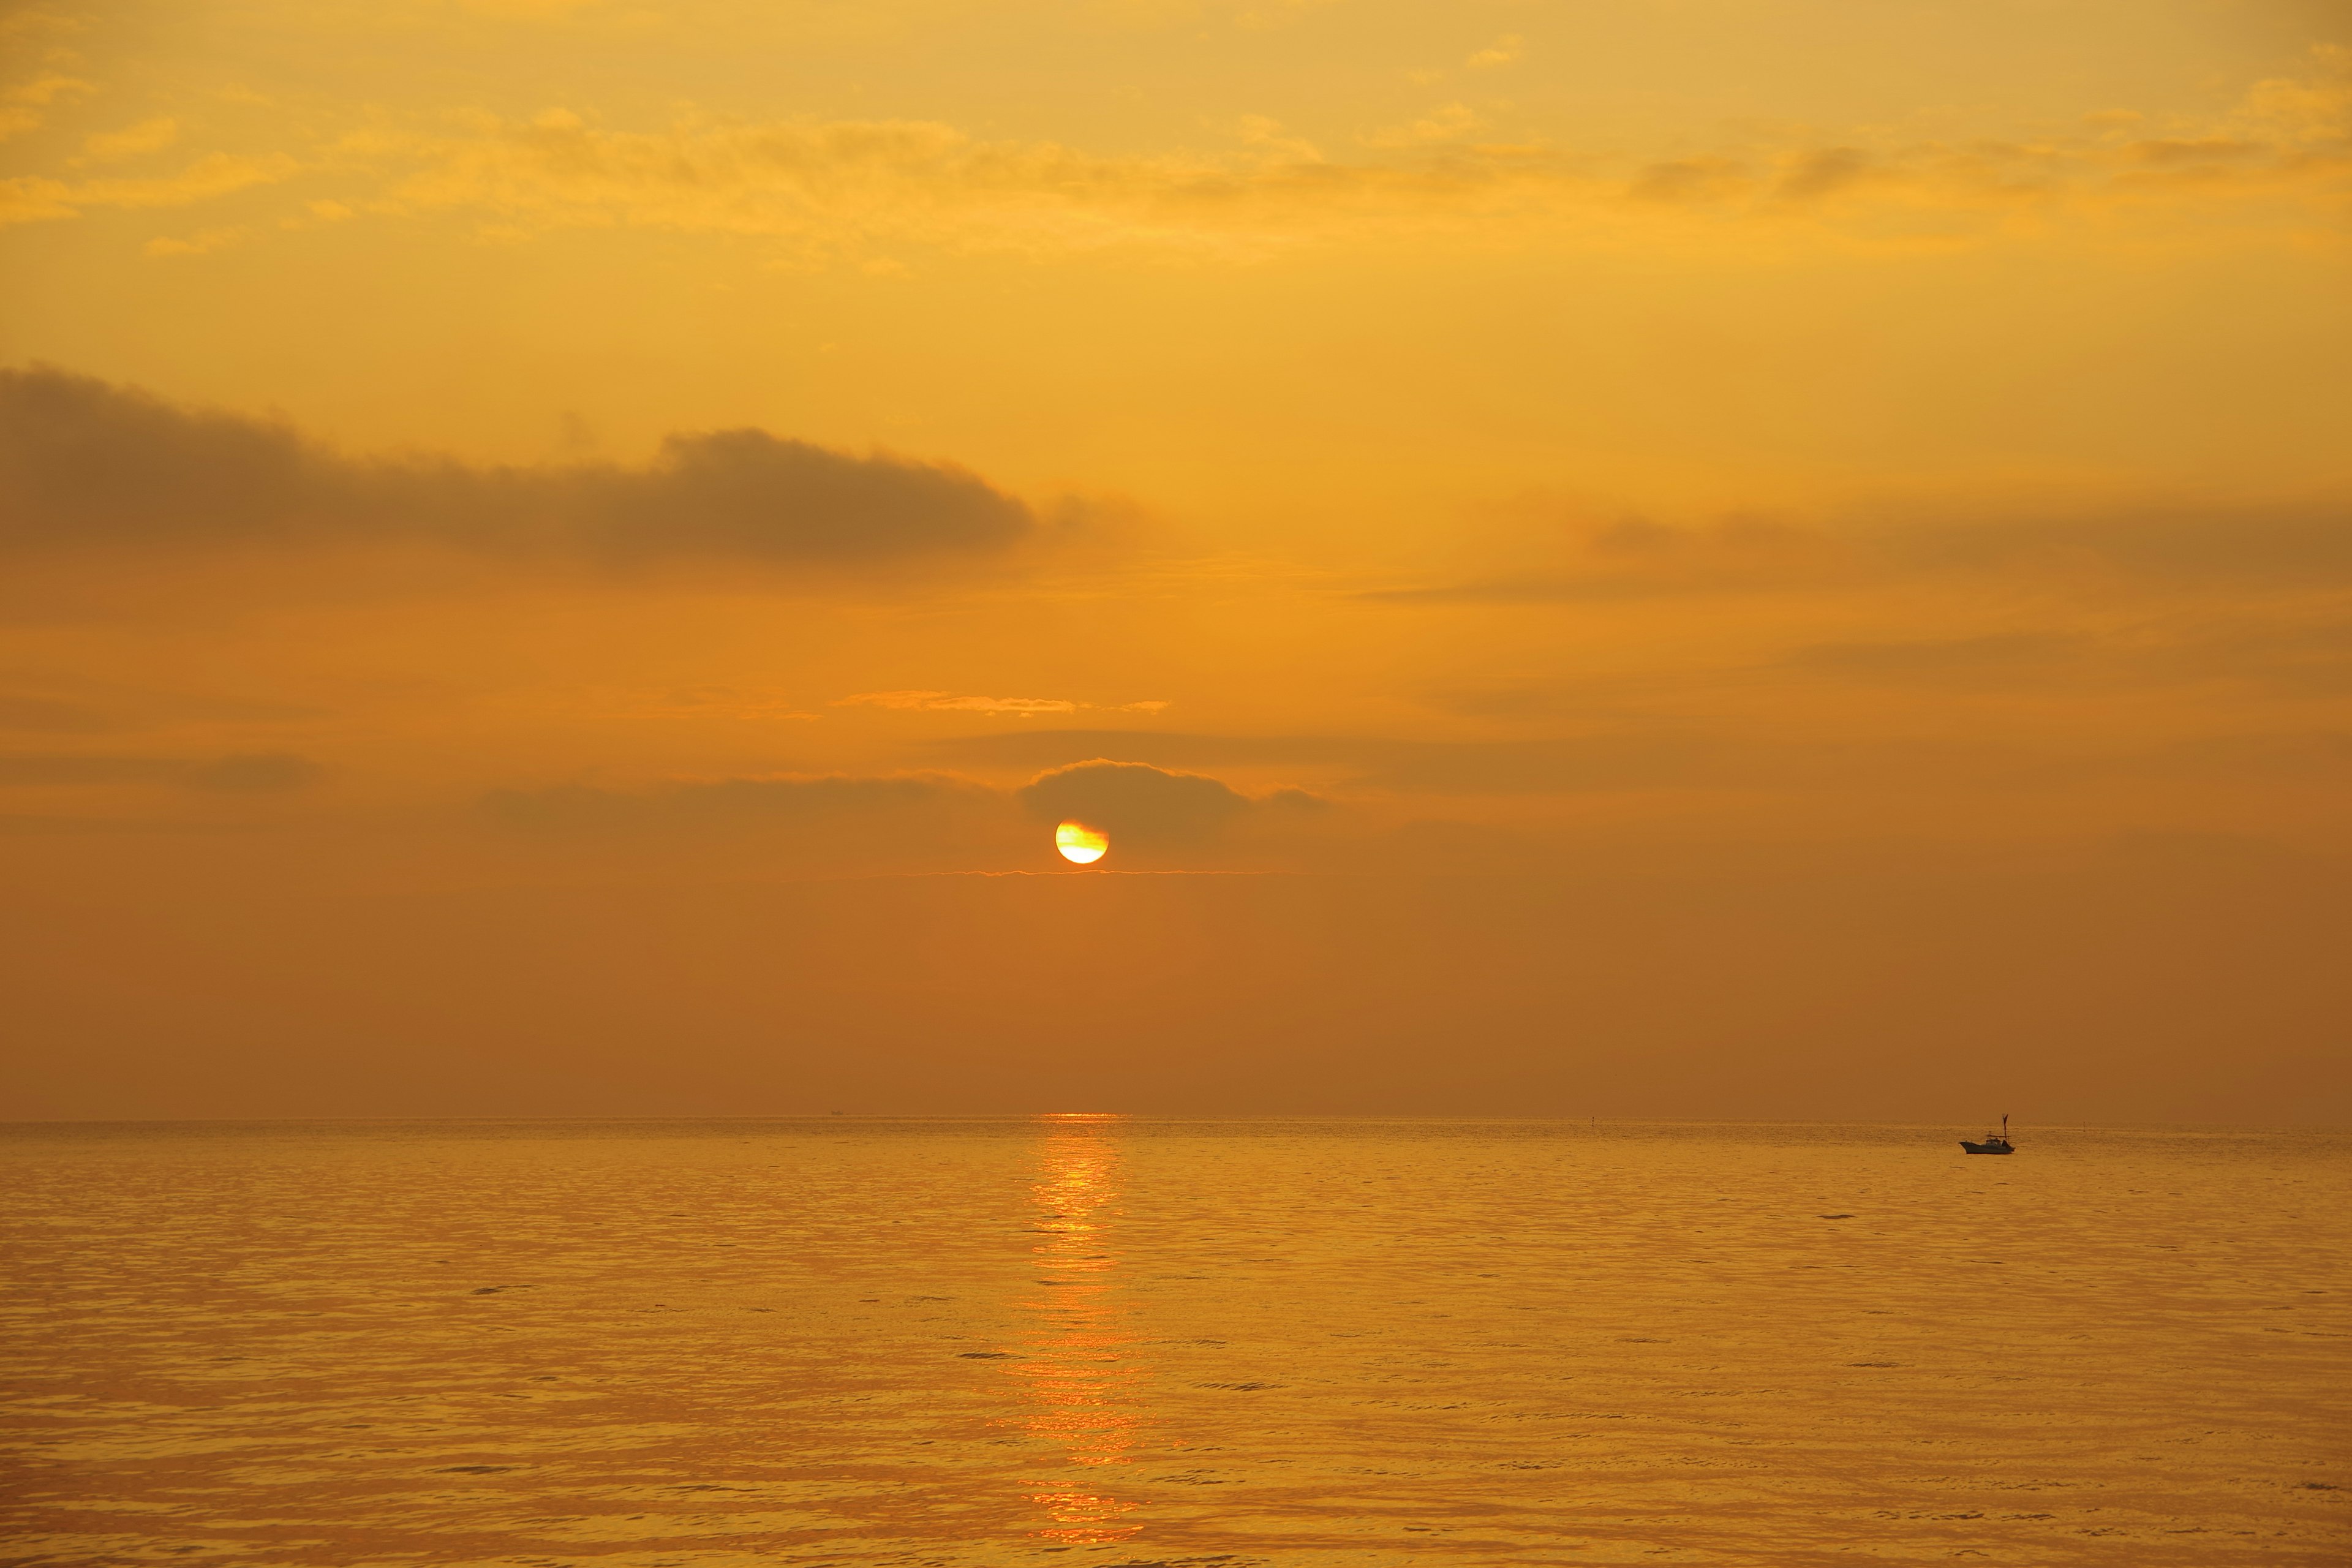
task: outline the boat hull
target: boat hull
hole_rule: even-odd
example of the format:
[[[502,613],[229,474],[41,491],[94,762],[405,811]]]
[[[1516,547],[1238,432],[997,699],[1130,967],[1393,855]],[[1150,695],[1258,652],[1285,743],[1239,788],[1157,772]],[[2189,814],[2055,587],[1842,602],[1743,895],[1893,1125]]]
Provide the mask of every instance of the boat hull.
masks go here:
[[[1993,1154],[2005,1155],[2014,1152],[2012,1146],[2003,1143],[1981,1143],[1961,1141],[1960,1145],[1968,1154]]]

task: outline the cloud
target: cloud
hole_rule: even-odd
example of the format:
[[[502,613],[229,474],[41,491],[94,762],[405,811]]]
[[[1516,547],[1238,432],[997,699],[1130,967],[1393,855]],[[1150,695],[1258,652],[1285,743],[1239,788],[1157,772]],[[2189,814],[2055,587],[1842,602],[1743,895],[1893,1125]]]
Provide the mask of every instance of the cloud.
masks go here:
[[[1791,156],[1774,185],[1774,195],[1788,200],[1804,200],[1837,194],[1853,188],[1877,173],[1872,155],[1853,146],[1806,151]]]
[[[1051,842],[1036,827],[1076,817],[1110,832],[1124,853],[1205,849],[1233,831],[1273,819],[1301,820],[1324,804],[1300,790],[1246,795],[1213,777],[1097,758],[1073,766],[1048,770],[1017,789],[1002,788],[951,773],[922,772],[887,775],[787,775],[669,781],[633,790],[580,784],[494,791],[480,803],[490,819],[511,828],[545,832],[769,834],[799,839],[804,848],[856,863],[917,858],[960,863],[1002,863],[1009,854],[1036,858]]]
[[[191,410],[52,369],[0,372],[0,552],[420,542],[505,557],[575,558],[614,563],[695,558],[850,564],[999,553],[1032,534],[1028,507],[954,465],[849,455],[750,429],[671,436],[648,468],[589,465],[541,468],[474,468],[449,459],[359,460],[331,453],[286,426],[221,413]]]
[[[244,753],[207,759],[58,753],[0,754],[0,786],[45,788],[127,785],[162,785],[205,792],[235,794],[276,793],[308,787],[324,776],[324,769],[310,759],[289,753]]]
[[[1264,162],[1273,164],[1323,163],[1325,154],[1315,144],[1293,134],[1278,121],[1261,115],[1243,115],[1238,121],[1237,138]]]
[[[1916,140],[1873,128],[1705,148],[1669,161],[1603,153],[1528,133],[1493,134],[1461,103],[1362,141],[1367,156],[1337,162],[1263,116],[1240,121],[1241,146],[1224,153],[1101,154],[1055,142],[988,140],[940,121],[722,121],[693,113],[655,129],[617,129],[559,107],[524,120],[477,113],[459,130],[407,131],[374,119],[296,155],[204,154],[170,179],[85,181],[30,174],[0,183],[0,221],[62,220],[91,208],[184,205],[310,173],[338,186],[315,197],[389,220],[448,213],[515,236],[582,227],[761,236],[801,261],[905,262],[876,251],[908,245],[1047,257],[1113,250],[1248,261],[1301,245],[1491,231],[1569,233],[1598,243],[1718,247],[1721,224],[1770,225],[1788,236],[1906,247],[2015,234],[2023,215],[2147,212],[2197,223],[2340,239],[2338,209],[2352,165],[2352,53],[2321,47],[2305,74],[2255,83],[2228,112],[2156,124],[2111,115],[2034,139]],[[1507,37],[1472,60],[1487,67],[1514,58],[1519,42]]]
[[[90,162],[110,162],[148,154],[172,145],[178,140],[180,129],[175,120],[166,117],[149,120],[113,132],[93,134],[85,139],[83,156]]]
[[[1515,62],[1524,52],[1524,38],[1517,35],[1504,35],[1490,46],[1469,56],[1465,63],[1471,68],[1494,68]]]
[[[1750,186],[1753,175],[1746,164],[1737,160],[1717,155],[1656,163],[1643,167],[1630,181],[1626,193],[1638,201],[1692,204],[1715,203],[1737,197]]]
[[[1458,143],[1487,126],[1484,119],[1465,104],[1452,102],[1406,124],[1380,131],[1363,138],[1364,146],[1387,150],[1423,148]]]
[[[1256,814],[1309,812],[1324,804],[1313,795],[1291,788],[1255,797],[1242,794],[1212,776],[1097,757],[1044,773],[1016,793],[1020,804],[1031,817],[1045,822],[1076,821],[1108,834],[1115,844],[1131,843],[1151,847],[1196,844],[1214,837]]]
[[[249,236],[249,231],[242,227],[204,229],[185,238],[163,237],[149,240],[143,247],[144,253],[152,258],[204,255],[236,245]]]
[[[90,82],[54,73],[49,73],[0,90],[0,142],[37,128],[44,121],[46,109],[60,100],[84,96],[96,90]]]
[[[2321,48],[2307,77],[2257,83],[2233,111],[2158,138],[2109,127],[2068,141],[1927,142],[1873,138],[1837,144],[1725,149],[1685,161],[1682,180],[1662,179],[1659,164],[1619,173],[1578,149],[1521,135],[1478,145],[1479,115],[1456,103],[1365,143],[1388,156],[1346,165],[1262,125],[1238,163],[1195,155],[1105,157],[1053,143],[983,142],[948,124],[911,121],[682,122],[664,132],[611,132],[560,111],[526,125],[485,120],[474,139],[404,143],[394,156],[418,164],[388,195],[409,210],[460,208],[536,227],[628,222],[646,226],[773,235],[820,250],[903,239],[959,248],[1063,252],[1114,247],[1251,256],[1283,246],[1396,226],[1413,235],[1449,216],[1468,226],[1571,225],[1620,233],[1666,194],[1720,217],[1777,221],[1785,210],[1837,202],[1850,219],[1868,222],[1872,205],[1904,227],[1921,211],[1996,226],[2017,208],[2301,194],[2332,211],[2352,164],[2352,56]],[[1507,37],[1472,62],[1491,67],[1517,57],[1521,40]]]
[[[0,225],[74,217],[91,208],[137,209],[186,206],[292,178],[301,168],[295,159],[281,153],[255,158],[215,153],[198,157],[174,176],[140,179],[110,178],[76,182],[30,175],[0,179]]]

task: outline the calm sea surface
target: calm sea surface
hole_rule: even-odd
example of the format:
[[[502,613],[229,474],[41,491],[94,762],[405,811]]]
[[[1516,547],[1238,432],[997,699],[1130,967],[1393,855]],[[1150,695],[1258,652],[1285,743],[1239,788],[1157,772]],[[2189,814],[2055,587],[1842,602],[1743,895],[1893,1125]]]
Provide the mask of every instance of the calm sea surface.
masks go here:
[[[2352,1140],[2320,1135],[2021,1130],[2014,1158],[1967,1158],[1945,1128],[1051,1119],[1012,1121],[49,1126],[0,1132],[6,1416],[1,1560],[18,1563],[552,1564],[1804,1564],[1983,1558],[2020,1564],[2332,1564],[2352,1561]]]

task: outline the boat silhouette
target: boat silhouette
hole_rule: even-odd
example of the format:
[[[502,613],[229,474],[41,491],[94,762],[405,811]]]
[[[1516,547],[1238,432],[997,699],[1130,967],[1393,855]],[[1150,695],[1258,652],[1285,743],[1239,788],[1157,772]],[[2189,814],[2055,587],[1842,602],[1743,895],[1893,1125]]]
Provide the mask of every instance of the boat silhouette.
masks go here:
[[[1964,1152],[1969,1154],[2010,1154],[2015,1151],[2007,1135],[2008,1115],[2004,1114],[2001,1120],[2001,1130],[1997,1133],[1989,1131],[1982,1142],[1960,1141]]]

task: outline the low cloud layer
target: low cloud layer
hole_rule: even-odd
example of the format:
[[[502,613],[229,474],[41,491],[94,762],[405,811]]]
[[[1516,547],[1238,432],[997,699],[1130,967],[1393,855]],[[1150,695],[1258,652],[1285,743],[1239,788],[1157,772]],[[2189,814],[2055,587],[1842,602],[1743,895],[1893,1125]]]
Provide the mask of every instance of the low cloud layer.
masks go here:
[[[850,565],[983,557],[1006,551],[1032,533],[1035,520],[1024,504],[960,468],[884,456],[855,457],[751,428],[672,436],[649,467],[479,468],[445,459],[357,460],[331,452],[286,426],[234,415],[190,410],[86,377],[39,368],[0,372],[0,553],[424,542],[501,557],[575,559],[617,564],[698,559]]]
[[[1054,824],[1076,819],[1110,834],[1121,864],[1139,851],[1160,865],[1181,865],[1182,855],[1246,839],[1254,827],[1303,823],[1328,807],[1321,799],[1296,788],[1248,795],[1212,776],[1133,763],[1093,759],[1043,773],[1012,790],[951,773],[746,777],[676,781],[634,790],[576,785],[494,792],[482,802],[488,816],[508,828],[567,835],[582,833],[806,835],[813,843],[870,866],[903,858],[899,851],[917,850],[940,864],[1003,863],[1009,855],[1041,861]]]

